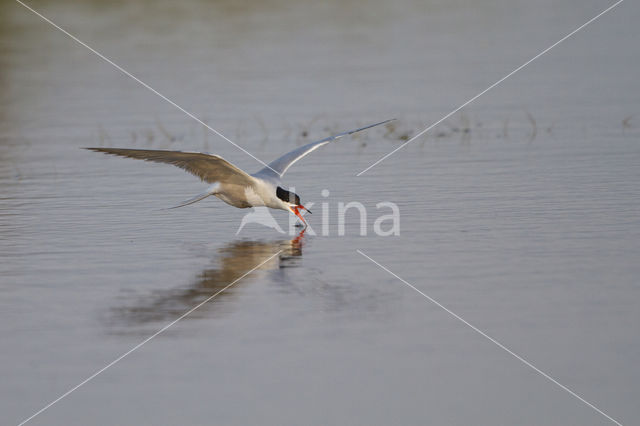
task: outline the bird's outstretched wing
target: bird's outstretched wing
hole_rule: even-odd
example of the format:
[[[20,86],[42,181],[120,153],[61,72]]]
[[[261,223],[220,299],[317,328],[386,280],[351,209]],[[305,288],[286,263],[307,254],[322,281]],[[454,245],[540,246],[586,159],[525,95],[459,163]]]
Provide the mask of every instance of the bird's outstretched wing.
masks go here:
[[[377,123],[331,136],[321,140],[309,143],[294,150],[284,155],[270,163],[268,166],[255,173],[255,176],[266,177],[278,180],[281,178],[291,165],[308,154],[320,147],[344,136],[387,123],[396,119],[391,119]]]
[[[201,153],[195,153],[175,151],[156,150],[123,149],[121,148],[85,148],[94,151],[99,152],[148,161],[171,164],[177,166],[209,183],[214,183],[216,182],[248,186],[252,184],[253,178],[245,172],[222,158],[218,156]]]

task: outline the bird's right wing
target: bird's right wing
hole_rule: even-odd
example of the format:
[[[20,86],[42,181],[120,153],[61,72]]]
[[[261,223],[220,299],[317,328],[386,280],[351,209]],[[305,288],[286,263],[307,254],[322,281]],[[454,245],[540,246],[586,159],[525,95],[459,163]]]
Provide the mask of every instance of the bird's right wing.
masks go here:
[[[252,184],[254,180],[251,176],[237,167],[222,158],[218,156],[201,153],[194,153],[177,151],[155,150],[123,149],[121,148],[87,148],[89,150],[131,158],[154,162],[171,164],[180,168],[200,178],[205,182],[212,183],[216,182],[248,186]]]
[[[392,121],[396,119],[391,119],[377,123],[331,136],[321,140],[309,143],[290,152],[273,161],[266,167],[254,174],[257,176],[279,180],[289,168],[296,162],[318,148],[342,137]]]

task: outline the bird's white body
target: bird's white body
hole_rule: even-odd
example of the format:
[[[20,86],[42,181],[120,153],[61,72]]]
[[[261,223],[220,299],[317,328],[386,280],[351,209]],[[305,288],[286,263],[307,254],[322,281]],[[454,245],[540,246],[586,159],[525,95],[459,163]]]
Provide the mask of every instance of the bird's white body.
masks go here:
[[[281,187],[281,178],[290,166],[300,159],[321,146],[347,135],[389,122],[391,119],[382,122],[338,134],[300,147],[282,156],[251,176],[219,156],[200,153],[194,153],[175,151],[146,150],[113,148],[88,148],[90,150],[149,161],[172,164],[185,170],[199,177],[204,181],[211,184],[206,191],[174,207],[175,208],[194,203],[212,195],[237,208],[264,207],[289,211],[295,214],[306,224],[299,210],[307,210],[300,203],[300,198],[295,194],[286,190]]]
[[[217,197],[228,204],[238,208],[259,207],[267,207],[275,209],[288,210],[289,205],[281,200],[276,196],[277,185],[256,176],[251,176],[251,183],[246,186],[242,186],[231,184],[219,183],[215,183],[208,188],[206,192]]]

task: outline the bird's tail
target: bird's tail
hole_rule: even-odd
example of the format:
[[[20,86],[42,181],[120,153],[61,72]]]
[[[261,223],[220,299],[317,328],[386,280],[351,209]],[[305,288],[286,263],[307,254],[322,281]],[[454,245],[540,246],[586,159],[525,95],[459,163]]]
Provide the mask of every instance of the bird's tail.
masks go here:
[[[177,205],[172,207],[167,208],[169,209],[173,209],[182,207],[195,203],[204,199],[214,194],[215,193],[210,190],[210,189],[205,192],[197,195],[192,198],[188,199]]]

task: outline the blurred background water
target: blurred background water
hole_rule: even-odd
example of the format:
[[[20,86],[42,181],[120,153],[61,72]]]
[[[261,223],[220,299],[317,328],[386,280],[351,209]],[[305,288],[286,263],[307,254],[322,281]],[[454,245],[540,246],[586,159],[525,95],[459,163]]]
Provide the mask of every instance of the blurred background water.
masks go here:
[[[198,180],[172,167],[101,156],[78,148],[88,145],[211,151],[252,172],[260,165],[12,0],[0,3],[0,306],[0,410],[3,425],[17,423],[280,249],[279,256],[33,420],[32,424],[604,424],[608,421],[356,253],[359,248],[624,424],[638,418],[639,358],[640,153],[638,4],[626,2],[358,179],[354,175],[610,5],[604,1],[303,1],[65,2],[30,1],[28,4],[267,162],[303,143],[372,122],[397,117],[399,121],[323,148],[294,166],[284,179],[308,203],[329,202],[329,236],[304,236],[299,242],[252,223],[236,236],[242,212],[213,199],[173,211],[160,210],[203,190]],[[371,232],[380,201],[394,201],[401,209],[401,236],[379,238]],[[338,236],[337,203],[357,200],[368,206],[367,237],[360,236],[357,214],[347,215],[346,236]],[[275,217],[286,229],[287,215],[276,211]],[[314,214],[310,224],[317,228],[322,218]]]

